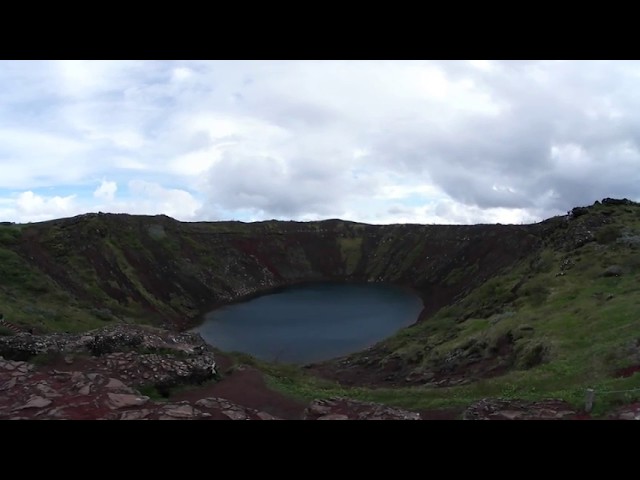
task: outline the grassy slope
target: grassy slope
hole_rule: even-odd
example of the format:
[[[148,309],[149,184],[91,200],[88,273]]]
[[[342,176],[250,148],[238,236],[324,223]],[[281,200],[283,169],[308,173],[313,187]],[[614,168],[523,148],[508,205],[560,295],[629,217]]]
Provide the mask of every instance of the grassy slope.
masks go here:
[[[595,388],[597,392],[640,388],[640,372],[626,378],[615,378],[614,372],[622,368],[640,365],[640,226],[640,208],[596,205],[589,214],[571,220],[570,226],[547,239],[545,248],[503,274],[488,281],[455,304],[441,310],[430,319],[383,342],[378,346],[386,355],[378,361],[381,366],[390,358],[400,359],[417,373],[432,370],[453,354],[473,349],[483,359],[492,357],[491,346],[506,335],[514,339],[509,372],[503,375],[478,380],[470,384],[451,387],[418,386],[380,389],[344,388],[331,382],[317,379],[291,367],[260,365],[269,373],[273,387],[306,398],[335,394],[388,403],[409,408],[435,408],[466,405],[471,401],[488,396],[537,400],[551,397],[564,399],[582,407],[586,387]],[[640,399],[640,392],[598,394],[595,414],[601,414],[614,405]],[[585,231],[593,233],[596,240],[577,247],[572,244],[573,238]],[[620,276],[604,276],[605,269],[617,264],[624,270]],[[362,355],[354,355],[355,362]]]
[[[54,331],[59,330],[80,331],[101,326],[100,320],[88,311],[88,305],[82,306],[70,295],[14,251],[22,238],[23,225],[1,225],[0,230],[0,311],[6,319],[20,327],[35,327],[42,331]]]
[[[73,225],[62,223],[49,227],[0,225],[0,310],[11,323],[44,331],[81,331],[100,326],[109,321],[152,322],[154,315],[187,314],[198,309],[197,296],[234,290],[253,278],[258,286],[271,282],[304,279],[306,275],[332,273],[323,267],[331,260],[336,275],[350,275],[355,279],[395,280],[403,283],[451,285],[469,293],[422,322],[379,344],[373,368],[383,367],[389,361],[401,362],[403,375],[441,372],[451,358],[468,358],[470,353],[483,360],[496,358],[496,347],[505,337],[511,340],[511,351],[505,359],[508,373],[459,386],[437,387],[428,385],[377,389],[349,388],[308,375],[304,370],[289,366],[261,364],[274,387],[307,398],[334,393],[414,408],[431,408],[465,404],[484,396],[531,398],[560,397],[580,405],[587,386],[602,390],[620,390],[640,385],[638,374],[624,379],[614,377],[615,370],[640,364],[640,288],[640,207],[596,205],[588,213],[570,220],[552,219],[542,235],[543,243],[516,262],[504,260],[498,276],[486,266],[496,253],[483,243],[490,236],[503,240],[498,249],[519,247],[509,239],[517,229],[486,229],[476,235],[473,227],[446,227],[390,226],[382,230],[343,222],[298,224],[294,222],[266,222],[249,227],[241,223],[194,224],[183,231],[167,220],[135,217],[129,219],[92,217]],[[25,254],[26,237],[37,239],[37,246],[46,251],[51,263],[47,269]],[[631,401],[636,395],[600,395],[596,410],[601,412],[617,401]],[[612,265],[623,266],[623,275],[607,277],[601,274]],[[175,279],[171,286],[159,290],[153,278],[165,281],[168,276]],[[584,237],[595,236],[597,241],[581,242]],[[308,233],[286,233],[303,227]],[[56,276],[51,264],[65,272]],[[353,356],[354,363],[362,360],[363,354]],[[150,271],[151,265],[159,265],[159,271]]]

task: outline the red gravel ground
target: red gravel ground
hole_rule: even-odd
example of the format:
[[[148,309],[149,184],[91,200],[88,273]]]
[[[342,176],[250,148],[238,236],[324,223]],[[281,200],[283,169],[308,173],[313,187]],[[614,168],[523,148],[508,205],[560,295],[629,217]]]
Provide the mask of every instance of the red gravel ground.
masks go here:
[[[194,402],[199,399],[207,397],[219,397],[243,406],[266,412],[283,419],[301,419],[307,404],[272,390],[266,384],[262,373],[251,367],[243,367],[230,373],[225,373],[224,378],[219,382],[199,388],[182,391],[171,396],[171,401],[180,401],[185,400]],[[231,360],[223,355],[217,354],[216,359],[219,371],[225,372],[231,365]]]

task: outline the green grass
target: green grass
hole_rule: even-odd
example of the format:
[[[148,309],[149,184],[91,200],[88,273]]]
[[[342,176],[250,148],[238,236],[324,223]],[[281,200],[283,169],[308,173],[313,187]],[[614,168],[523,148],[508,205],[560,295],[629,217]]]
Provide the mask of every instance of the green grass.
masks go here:
[[[441,310],[427,321],[397,334],[381,343],[389,357],[399,358],[416,371],[429,371],[442,358],[454,350],[475,345],[486,355],[496,340],[509,333],[514,339],[514,363],[510,371],[499,377],[477,381],[468,385],[445,388],[425,386],[398,388],[347,388],[306,374],[298,368],[256,363],[267,374],[272,387],[305,400],[323,396],[338,395],[415,409],[461,407],[484,397],[517,398],[527,400],[558,398],[569,402],[577,409],[583,408],[586,388],[596,388],[595,416],[601,416],[615,406],[640,399],[640,392],[608,393],[603,392],[640,388],[640,373],[627,378],[615,378],[615,370],[640,363],[640,328],[640,249],[616,241],[622,230],[635,234],[640,231],[640,209],[635,207],[629,210],[615,209],[606,216],[611,223],[595,233],[596,241],[574,249],[554,244],[554,238],[547,239],[549,246],[525,259],[511,269],[488,281],[455,304]],[[619,277],[605,277],[601,275],[609,265],[623,265],[626,273]],[[450,283],[456,282],[463,270],[458,268],[450,273]],[[597,208],[576,221],[584,222],[600,212]]]
[[[153,384],[146,384],[138,387],[139,394],[149,397],[152,401],[159,402],[168,402],[169,392],[160,388]]]
[[[0,325],[0,336],[10,336],[15,335],[15,332],[12,330],[2,325]]]
[[[377,345],[382,354],[375,359],[380,367],[391,359],[401,361],[407,374],[434,371],[446,357],[458,351],[471,352],[489,360],[500,341],[511,338],[513,359],[506,374],[455,387],[348,388],[313,376],[295,366],[265,363],[237,354],[236,361],[253,364],[265,372],[270,386],[305,400],[324,396],[338,395],[415,409],[461,407],[484,397],[534,399],[561,398],[581,408],[586,388],[596,388],[596,415],[602,415],[618,404],[638,399],[635,392],[616,394],[602,392],[640,388],[640,375],[615,379],[614,371],[640,363],[640,247],[634,239],[640,238],[640,206],[596,205],[580,216],[567,221],[558,218],[551,223],[558,226],[541,236],[539,247],[499,273],[418,325],[401,331]],[[225,247],[221,234],[250,235],[245,224],[193,225],[192,235],[179,236],[167,228],[167,237],[153,239],[135,222],[121,229],[93,217],[82,226],[82,236],[107,255],[112,255],[114,263],[131,283],[133,289],[160,311],[186,310],[188,301],[179,287],[163,301],[145,288],[138,271],[127,260],[123,252],[133,251],[147,263],[158,262],[161,253],[181,263],[180,251],[188,251],[202,258],[202,264],[216,285],[243,286],[246,277],[233,275],[235,263],[242,261],[236,250]],[[7,320],[21,327],[33,326],[42,331],[81,331],[105,325],[103,311],[80,301],[18,254],[20,239],[30,227],[0,226],[0,304]],[[363,226],[342,224],[337,227],[344,236],[337,239],[346,276],[363,273],[368,278],[392,278],[420,262],[424,238],[414,238],[400,227],[391,227],[378,237],[363,236]],[[90,294],[115,313],[116,321],[143,322],[143,317],[135,313],[140,305],[117,306],[104,292],[93,267],[65,241],[69,232],[52,228],[46,233],[45,244],[60,265],[67,265]],[[458,258],[456,266],[440,281],[450,288],[482,271],[478,264],[466,265]],[[622,276],[605,277],[602,273],[614,264],[623,267]],[[263,232],[277,233],[278,224],[267,222],[262,227]],[[275,234],[272,248],[281,250],[285,243]],[[435,228],[424,232],[425,238],[446,233]],[[413,273],[424,282],[425,271]],[[585,243],[580,239],[593,235],[593,241]],[[229,273],[223,278],[221,270],[228,267]],[[114,278],[105,279],[113,288]]]
[[[356,237],[354,238],[339,238],[338,241],[342,257],[345,264],[345,274],[349,275],[353,274],[362,256],[362,237]]]

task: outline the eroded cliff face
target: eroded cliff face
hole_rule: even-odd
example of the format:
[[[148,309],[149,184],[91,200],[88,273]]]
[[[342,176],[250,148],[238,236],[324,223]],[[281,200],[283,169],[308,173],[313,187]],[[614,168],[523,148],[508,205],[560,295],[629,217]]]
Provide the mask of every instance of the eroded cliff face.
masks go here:
[[[375,226],[336,220],[316,222],[289,222],[273,221],[253,223],[229,222],[182,223],[165,216],[134,216],[122,214],[88,214],[83,216],[35,224],[6,227],[0,245],[10,257],[3,268],[20,271],[24,281],[8,284],[4,293],[18,302],[10,308],[14,324],[35,316],[28,306],[18,304],[25,291],[40,297],[48,304],[59,303],[43,313],[36,310],[44,330],[64,330],[68,323],[51,321],[46,317],[65,316],[63,304],[94,316],[86,325],[94,328],[101,321],[146,319],[150,322],[181,329],[192,326],[201,314],[213,306],[286,285],[315,280],[390,282],[413,287],[425,300],[422,319],[535,250],[549,225],[486,225],[464,226],[396,225]]]

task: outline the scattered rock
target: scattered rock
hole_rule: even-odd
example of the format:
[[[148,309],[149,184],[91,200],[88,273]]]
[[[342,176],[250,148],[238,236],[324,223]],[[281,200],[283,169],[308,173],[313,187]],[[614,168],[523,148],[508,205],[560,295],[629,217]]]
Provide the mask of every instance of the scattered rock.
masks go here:
[[[587,207],[574,207],[570,212],[570,216],[574,218],[590,213]]]
[[[138,410],[127,411],[122,413],[119,418],[121,420],[138,420],[143,419],[149,415],[152,411],[149,409],[142,409]]]
[[[280,419],[268,413],[264,412],[258,412],[256,415],[262,420],[278,420]]]
[[[621,420],[636,420],[636,414],[633,412],[627,411],[629,412],[624,412],[619,414],[617,418]]]
[[[603,206],[604,205],[633,205],[636,203],[626,198],[620,199],[607,198],[604,198],[602,201]]]
[[[604,271],[602,275],[605,277],[616,277],[621,276],[624,272],[622,267],[618,265],[611,265]]]
[[[621,407],[609,415],[609,419],[620,420],[640,420],[640,403],[634,403]]]
[[[329,414],[317,418],[317,420],[349,420],[349,416],[342,414]]]
[[[89,384],[81,387],[78,391],[79,394],[84,395],[89,395],[91,392],[91,385]]]
[[[111,407],[111,408],[116,409],[142,405],[146,403],[150,398],[145,396],[140,396],[133,394],[129,394],[107,393]]]
[[[307,420],[333,419],[346,420],[420,420],[421,418],[419,413],[409,411],[376,403],[363,402],[337,397],[327,399],[322,399],[314,400],[305,410],[303,418]]]
[[[109,380],[105,387],[108,389],[120,389],[127,388],[125,384],[119,380],[114,378],[109,378]]]
[[[230,419],[233,420],[246,420],[248,419],[247,415],[240,411],[230,410],[224,410],[222,413]]]
[[[16,408],[16,410],[31,408],[43,408],[49,406],[52,402],[52,400],[38,396],[35,396],[30,398],[28,402],[24,405],[20,407]]]
[[[495,399],[487,398],[474,403],[466,409],[463,415],[463,420],[558,420],[575,418],[578,414],[569,404],[561,400],[548,400],[537,402],[529,402],[517,400],[513,400]]]
[[[180,406],[165,408],[163,412],[166,415],[176,418],[191,418],[195,416],[198,411],[194,409],[191,405],[185,404]]]

